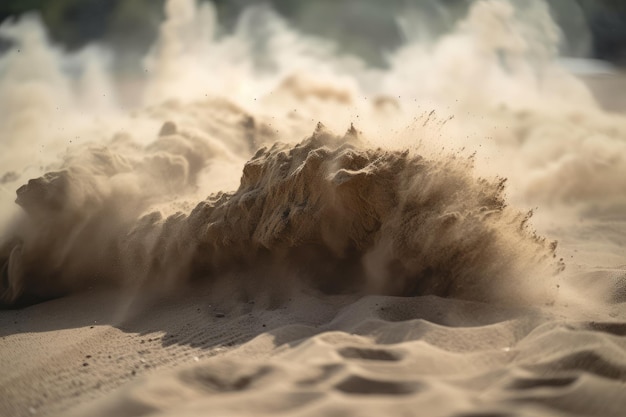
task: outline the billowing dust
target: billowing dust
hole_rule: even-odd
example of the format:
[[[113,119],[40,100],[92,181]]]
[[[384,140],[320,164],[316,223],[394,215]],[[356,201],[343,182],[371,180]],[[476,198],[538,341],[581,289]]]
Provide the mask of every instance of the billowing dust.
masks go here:
[[[195,4],[193,0],[169,0],[158,40],[145,58],[145,76],[128,81],[110,72],[107,48],[95,45],[70,55],[49,44],[37,15],[0,25],[0,35],[14,40],[14,47],[0,57],[0,185],[3,199],[0,207],[2,280],[0,305],[17,306],[95,287],[168,292],[184,284],[230,282],[233,287],[281,290],[304,286],[327,293],[414,295],[430,294],[493,302],[555,302],[562,281],[583,266],[614,267],[623,263],[626,226],[626,118],[602,110],[584,84],[562,67],[557,55],[559,32],[543,2],[476,1],[454,31],[431,43],[411,38],[398,50],[390,52],[387,69],[371,68],[354,57],[341,56],[328,43],[300,34],[267,7],[251,8],[244,12],[232,33],[217,35],[217,17],[210,3]]]

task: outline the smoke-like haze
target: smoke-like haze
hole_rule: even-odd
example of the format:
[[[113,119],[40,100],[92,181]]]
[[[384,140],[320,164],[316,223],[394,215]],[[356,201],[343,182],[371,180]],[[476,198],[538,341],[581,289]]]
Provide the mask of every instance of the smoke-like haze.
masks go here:
[[[626,118],[602,111],[582,82],[563,68],[558,58],[560,33],[545,2],[477,1],[450,33],[426,43],[408,13],[401,22],[408,41],[389,55],[387,69],[372,68],[357,58],[339,55],[331,43],[300,34],[266,6],[246,9],[231,34],[219,35],[216,13],[210,2],[198,5],[192,0],[169,0],[158,40],[144,58],[145,72],[135,80],[122,79],[108,69],[115,53],[95,44],[74,55],[50,45],[37,15],[0,25],[0,35],[13,40],[13,47],[0,58],[0,208],[2,279],[1,304],[9,306],[55,297],[96,285],[169,290],[187,282],[230,280],[235,287],[271,282],[307,284],[322,291],[410,295],[429,294],[493,301],[555,301],[561,278],[582,265],[615,266],[626,262]]]

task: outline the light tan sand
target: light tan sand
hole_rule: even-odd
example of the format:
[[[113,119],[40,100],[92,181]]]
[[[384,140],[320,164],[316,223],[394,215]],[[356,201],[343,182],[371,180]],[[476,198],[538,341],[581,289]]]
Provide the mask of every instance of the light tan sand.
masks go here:
[[[623,78],[587,78],[593,92],[553,63],[557,31],[541,3],[518,12],[504,1],[477,2],[466,20],[434,46],[410,42],[391,55],[389,71],[379,73],[348,66],[323,46],[296,33],[266,9],[249,10],[232,38],[204,39],[215,23],[214,10],[206,3],[198,9],[191,0],[169,0],[160,38],[146,61],[149,71],[140,108],[130,113],[100,96],[114,89],[97,70],[98,53],[67,57],[47,45],[42,27],[32,17],[0,28],[0,33],[20,40],[22,49],[0,56],[0,218],[1,304],[22,309],[0,311],[0,416],[250,416],[387,416],[524,417],[625,416],[626,410],[626,121],[619,113]],[[255,73],[251,46],[264,41],[277,73]],[[65,60],[91,68],[77,84],[60,69]]]
[[[432,297],[323,297],[300,295],[276,310],[249,303],[214,302],[198,295],[155,305],[131,317],[104,294],[72,297],[1,314],[0,362],[2,369],[0,415],[14,416],[45,415],[111,416],[168,415],[361,415],[402,414],[413,415],[622,416],[626,401],[623,394],[626,375],[626,296],[623,292],[604,312],[590,316],[568,309],[515,308]],[[594,280],[607,280],[626,288],[626,270],[598,271]],[[125,319],[115,318],[121,310]]]

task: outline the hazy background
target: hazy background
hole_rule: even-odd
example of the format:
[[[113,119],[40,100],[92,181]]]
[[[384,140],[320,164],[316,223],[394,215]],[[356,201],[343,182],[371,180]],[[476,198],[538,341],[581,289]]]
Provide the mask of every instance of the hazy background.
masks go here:
[[[222,32],[230,31],[238,15],[246,6],[268,4],[305,33],[331,38],[338,43],[340,51],[355,54],[374,66],[385,66],[385,53],[399,46],[408,37],[419,37],[427,41],[447,31],[465,14],[472,0],[391,0],[382,2],[378,0],[325,0],[305,1],[283,0],[262,1],[254,0],[215,0]],[[141,59],[137,52],[145,53],[156,37],[162,17],[164,0],[4,0],[0,4],[0,21],[18,18],[25,13],[39,11],[54,42],[70,50],[76,50],[94,41],[110,46],[116,51],[114,65],[117,71],[130,73],[141,70]],[[553,16],[563,31],[561,54],[565,56],[594,58],[609,61],[617,66],[626,67],[626,1],[620,0],[548,0]],[[419,21],[420,25],[403,26],[397,17],[411,15],[411,22]],[[8,41],[0,39],[0,50],[8,46]]]

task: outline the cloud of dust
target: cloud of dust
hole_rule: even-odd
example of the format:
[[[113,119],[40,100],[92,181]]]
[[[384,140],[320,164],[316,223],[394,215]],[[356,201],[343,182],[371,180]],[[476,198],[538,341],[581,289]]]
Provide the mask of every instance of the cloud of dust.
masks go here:
[[[51,46],[36,15],[1,24],[0,35],[14,41],[14,47],[0,57],[0,168],[0,227],[0,260],[3,264],[0,300],[5,307],[37,301],[100,285],[130,288],[161,287],[167,290],[189,281],[237,280],[255,269],[277,281],[300,280],[322,291],[409,295],[430,294],[493,301],[553,301],[563,263],[556,255],[556,243],[537,236],[530,226],[528,210],[539,207],[536,223],[541,233],[561,241],[568,263],[604,262],[615,265],[623,260],[626,197],[626,118],[602,111],[584,85],[558,63],[559,32],[544,1],[478,0],[448,34],[427,42],[409,32],[411,13],[402,22],[409,41],[390,55],[388,69],[371,68],[357,58],[338,55],[331,43],[300,34],[266,6],[246,9],[232,33],[218,36],[216,13],[211,3],[196,4],[194,0],[169,0],[158,40],[146,55],[139,107],[130,111],[118,101],[124,87],[107,68],[112,53],[97,45],[72,55]]]

